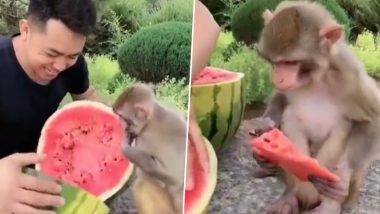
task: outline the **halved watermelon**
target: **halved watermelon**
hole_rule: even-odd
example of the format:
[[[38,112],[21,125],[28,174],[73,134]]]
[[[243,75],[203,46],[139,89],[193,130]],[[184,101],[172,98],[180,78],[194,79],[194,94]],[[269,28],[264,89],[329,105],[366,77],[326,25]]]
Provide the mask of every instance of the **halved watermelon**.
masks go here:
[[[109,208],[103,201],[89,193],[85,191],[67,184],[58,181],[62,186],[62,191],[61,195],[65,198],[65,205],[57,209],[51,208],[44,208],[50,210],[55,210],[59,214],[72,214],[76,213],[97,214],[107,214],[110,212]],[[27,167],[24,171],[28,174],[37,177],[52,181],[57,180],[43,173]]]
[[[192,189],[186,189],[185,193],[184,214],[196,214],[207,213],[207,207],[210,201],[215,189],[217,181],[217,160],[215,152],[210,142],[205,138],[203,142],[193,142],[189,137],[188,144],[188,153],[192,153],[192,160],[187,160],[193,163],[188,165],[192,166],[192,169],[194,184]],[[204,152],[208,154],[208,158],[209,162],[208,164],[209,168],[208,173],[203,171],[198,158],[199,154],[196,153],[195,144],[198,143],[204,143],[207,145],[204,147],[206,151],[198,151],[200,152]],[[202,146],[197,148],[203,148]]]
[[[245,99],[244,74],[239,72],[233,72],[213,67],[206,67],[194,80],[192,83],[191,101],[197,116],[197,120],[202,133],[212,144],[216,152],[228,145],[232,138],[236,133],[240,125],[245,108]]]
[[[103,200],[107,199],[117,192],[125,183],[129,178],[133,170],[133,166],[123,154],[121,147],[123,140],[126,138],[123,125],[111,108],[95,101],[83,101],[71,102],[55,112],[46,122],[42,130],[37,150],[38,153],[46,153],[48,157],[40,164],[36,165],[36,169],[52,177],[84,190]]]
[[[305,154],[294,145],[280,130],[275,128],[270,131],[263,134],[259,137],[254,139],[250,142],[252,146],[254,151],[260,156],[268,160],[274,164],[279,166],[284,169],[292,173],[302,181],[308,182],[310,174],[333,182],[341,180],[338,176],[334,174],[324,167],[320,165],[316,159],[312,158]]]

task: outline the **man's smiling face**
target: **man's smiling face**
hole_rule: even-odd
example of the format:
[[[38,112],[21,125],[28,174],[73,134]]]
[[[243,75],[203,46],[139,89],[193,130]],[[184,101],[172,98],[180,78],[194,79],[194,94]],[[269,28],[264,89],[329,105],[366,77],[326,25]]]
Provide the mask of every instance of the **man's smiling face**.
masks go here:
[[[75,63],[82,51],[86,41],[86,36],[73,32],[60,21],[55,19],[49,19],[44,27],[29,21],[25,20],[21,22],[21,30],[27,33],[24,34],[25,48],[25,55],[30,75],[32,75],[35,80],[39,82],[49,82],[58,76],[58,74],[71,66]]]

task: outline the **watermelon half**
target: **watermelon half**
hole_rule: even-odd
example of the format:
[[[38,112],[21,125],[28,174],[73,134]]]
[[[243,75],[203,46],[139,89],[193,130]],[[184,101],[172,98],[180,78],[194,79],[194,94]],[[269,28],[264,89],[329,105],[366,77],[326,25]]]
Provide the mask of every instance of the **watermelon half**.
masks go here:
[[[192,173],[193,171],[194,187],[190,190],[186,190],[185,193],[184,214],[196,214],[207,213],[207,207],[210,201],[215,189],[217,181],[217,158],[214,150],[210,142],[204,137],[204,142],[194,142],[189,139],[188,142],[188,152],[192,154],[192,164],[190,164],[193,168]],[[199,162],[198,155],[195,151],[195,143],[206,143],[205,150],[207,151],[201,151],[208,154],[208,158],[209,162],[208,166],[209,169],[207,173],[201,169],[201,166]],[[198,148],[203,148],[202,146]]]
[[[37,152],[48,154],[42,163],[36,165],[36,169],[47,175],[90,193],[104,201],[120,190],[130,177],[133,170],[133,166],[123,154],[121,148],[123,140],[126,139],[125,128],[111,108],[103,104],[98,102],[82,100],[71,102],[55,112],[46,122],[41,132]]]
[[[236,133],[240,125],[245,108],[245,97],[244,74],[239,72],[233,72],[213,67],[206,67],[194,80],[192,83],[191,101],[197,116],[197,120],[202,133],[212,144],[216,152],[225,147]]]
[[[89,193],[80,189],[64,183],[58,181],[62,186],[62,191],[61,195],[65,198],[65,205],[57,209],[51,208],[44,208],[50,210],[55,210],[59,214],[80,214],[84,213],[89,214],[107,214],[110,212],[109,208],[103,201]],[[28,174],[37,177],[52,181],[56,180],[55,179],[31,168],[27,168],[23,171]]]

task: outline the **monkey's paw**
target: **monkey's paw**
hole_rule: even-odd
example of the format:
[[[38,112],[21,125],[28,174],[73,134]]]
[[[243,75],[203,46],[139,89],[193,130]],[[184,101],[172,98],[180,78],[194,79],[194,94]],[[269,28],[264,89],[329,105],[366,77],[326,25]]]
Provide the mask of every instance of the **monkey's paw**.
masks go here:
[[[341,178],[341,180],[337,182],[333,182],[323,179],[314,176],[310,176],[309,178],[310,182],[312,182],[316,188],[320,193],[321,194],[327,197],[331,198],[335,200],[341,200],[347,197],[349,192],[349,186],[348,182],[344,179]]]
[[[341,213],[341,206],[338,202],[336,203],[325,203],[322,201],[320,205],[319,205],[315,208],[304,212],[301,214],[337,214]]]
[[[267,132],[271,130],[275,127],[275,123],[268,117],[258,117],[260,118],[255,118],[249,121],[245,124],[247,127],[249,135],[254,137],[258,137]]]
[[[267,214],[297,214],[301,213],[299,211],[298,201],[296,197],[293,193],[288,193],[284,195],[273,204],[268,210]]]
[[[266,159],[258,155],[254,152],[253,152],[252,156],[256,161],[259,166],[264,170],[271,173],[272,174],[277,174],[279,169],[278,168],[277,166]]]
[[[271,177],[275,177],[279,175],[279,171],[278,168],[270,169],[263,168],[259,167],[259,168],[254,169],[252,173],[254,178],[262,178]]]

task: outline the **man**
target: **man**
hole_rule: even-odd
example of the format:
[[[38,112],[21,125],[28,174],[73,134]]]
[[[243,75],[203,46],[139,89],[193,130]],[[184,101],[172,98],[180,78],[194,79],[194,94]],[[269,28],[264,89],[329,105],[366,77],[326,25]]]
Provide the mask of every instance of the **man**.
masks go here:
[[[21,173],[22,167],[39,162],[43,157],[34,153],[36,148],[41,129],[48,117],[57,110],[60,102],[67,93],[71,93],[73,100],[84,99],[99,100],[89,83],[87,67],[84,58],[81,54],[86,41],[86,37],[91,33],[96,21],[96,12],[94,4],[91,0],[31,0],[29,5],[27,19],[19,21],[19,28],[20,32],[11,36],[0,40],[0,134],[1,138],[0,151],[0,177],[2,183],[0,189],[0,212],[5,214],[10,213],[52,213],[47,211],[39,210],[35,207],[52,206],[56,207],[62,206],[63,202],[61,197],[49,195],[40,192],[59,193],[60,186]]]

